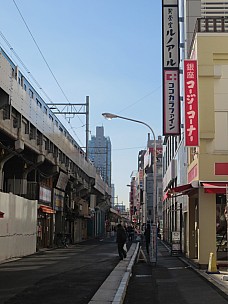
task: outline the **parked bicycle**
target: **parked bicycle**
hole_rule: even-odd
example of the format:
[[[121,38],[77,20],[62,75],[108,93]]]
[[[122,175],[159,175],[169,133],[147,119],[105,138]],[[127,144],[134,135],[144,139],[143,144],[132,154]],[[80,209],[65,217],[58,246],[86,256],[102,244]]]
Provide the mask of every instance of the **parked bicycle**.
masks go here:
[[[71,243],[71,239],[70,234],[58,233],[56,235],[55,242],[54,242],[57,247],[60,248],[65,247],[63,248],[68,248],[69,244]]]

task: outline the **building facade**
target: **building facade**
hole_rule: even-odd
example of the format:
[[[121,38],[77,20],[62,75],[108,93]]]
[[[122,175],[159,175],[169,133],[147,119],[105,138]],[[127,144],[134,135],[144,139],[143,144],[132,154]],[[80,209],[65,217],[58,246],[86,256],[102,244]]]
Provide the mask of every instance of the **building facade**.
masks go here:
[[[171,244],[173,232],[180,233],[179,248],[181,252],[194,261],[201,267],[207,267],[210,253],[213,252],[216,256],[218,261],[225,258],[224,252],[220,250],[220,246],[224,240],[227,241],[226,204],[226,196],[228,176],[228,153],[227,118],[228,107],[226,100],[228,96],[227,81],[228,54],[227,49],[228,30],[227,25],[227,1],[179,1],[180,13],[180,27],[181,39],[180,44],[182,48],[180,64],[180,82],[181,116],[182,120],[180,136],[166,136],[164,140],[163,167],[163,187],[164,193],[163,202],[164,240]],[[198,123],[197,127],[199,140],[197,145],[191,145],[187,142],[186,127],[188,114],[184,111],[188,104],[188,96],[184,94],[183,87],[187,88],[185,78],[187,70],[183,68],[185,59],[190,59],[196,62],[197,70]]]
[[[139,151],[138,156],[138,170],[132,172],[131,176],[130,193],[130,199],[129,197],[130,205],[130,213],[132,222],[136,224],[141,230],[149,220],[151,222],[155,221],[159,226],[162,219],[162,209],[161,207],[162,201],[162,138],[160,135],[156,140],[156,169],[155,167],[154,148],[155,141],[150,139],[150,134],[148,134],[147,150],[143,150]],[[156,196],[154,193],[156,186]],[[155,182],[155,176],[156,178],[156,185]]]

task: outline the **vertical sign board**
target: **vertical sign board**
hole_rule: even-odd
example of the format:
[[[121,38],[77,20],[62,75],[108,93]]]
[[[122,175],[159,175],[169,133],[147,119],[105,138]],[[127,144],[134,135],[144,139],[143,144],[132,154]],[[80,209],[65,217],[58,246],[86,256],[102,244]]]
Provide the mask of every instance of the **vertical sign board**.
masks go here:
[[[150,242],[151,246],[150,255],[150,262],[152,263],[156,263],[157,261],[157,226],[156,224],[152,224],[151,227],[151,233]]]
[[[181,236],[179,231],[172,231],[172,245],[171,254],[172,256],[176,256],[180,255],[181,251],[181,243],[180,245]]]
[[[162,13],[163,29],[163,135],[180,135],[180,109],[179,86],[179,23],[178,4],[178,0],[163,0],[163,9]]]
[[[197,64],[197,60],[184,60],[184,92],[185,114],[185,146],[194,147],[199,146],[199,132],[198,111],[198,85]]]

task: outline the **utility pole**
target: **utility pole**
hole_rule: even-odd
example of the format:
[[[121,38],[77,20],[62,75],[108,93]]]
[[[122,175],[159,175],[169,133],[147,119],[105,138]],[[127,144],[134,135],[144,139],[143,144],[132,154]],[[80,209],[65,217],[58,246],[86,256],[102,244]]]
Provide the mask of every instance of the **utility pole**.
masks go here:
[[[86,115],[86,160],[88,160],[88,153],[89,133],[89,96],[86,96],[86,102],[84,103],[59,103],[55,104],[53,103],[47,104],[52,111],[53,114],[64,114],[65,116],[70,114],[74,116],[77,115],[81,114]],[[59,111],[58,106],[62,106],[63,107],[61,111],[60,109]],[[77,108],[75,108],[79,106],[81,107],[78,111]],[[69,121],[72,117],[68,117]],[[81,108],[85,109],[81,111]]]
[[[88,160],[88,153],[89,137],[89,96],[86,96],[86,160]]]

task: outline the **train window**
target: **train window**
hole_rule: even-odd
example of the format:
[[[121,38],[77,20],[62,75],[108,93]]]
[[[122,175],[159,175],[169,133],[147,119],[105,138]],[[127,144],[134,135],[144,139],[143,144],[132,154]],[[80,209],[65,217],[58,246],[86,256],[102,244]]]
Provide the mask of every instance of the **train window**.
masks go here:
[[[58,157],[58,149],[54,144],[54,156],[57,157]]]
[[[24,124],[24,130],[25,134],[29,134],[30,127],[29,126],[29,122],[23,122]]]
[[[29,90],[29,95],[32,99],[33,97],[33,92],[30,88]]]
[[[54,151],[54,145],[50,140],[49,152],[53,153]]]
[[[37,132],[37,145],[42,145],[43,141],[43,139],[42,132],[41,134],[38,130]]]
[[[42,108],[42,105],[40,101],[36,98],[36,102],[38,107]]]
[[[49,115],[49,119],[51,119],[53,121],[54,120],[52,116],[51,115],[50,113]]]
[[[45,141],[45,150],[47,150],[48,152],[49,148],[49,140],[47,138]]]
[[[36,128],[30,124],[30,129],[29,138],[32,139],[36,139]]]

